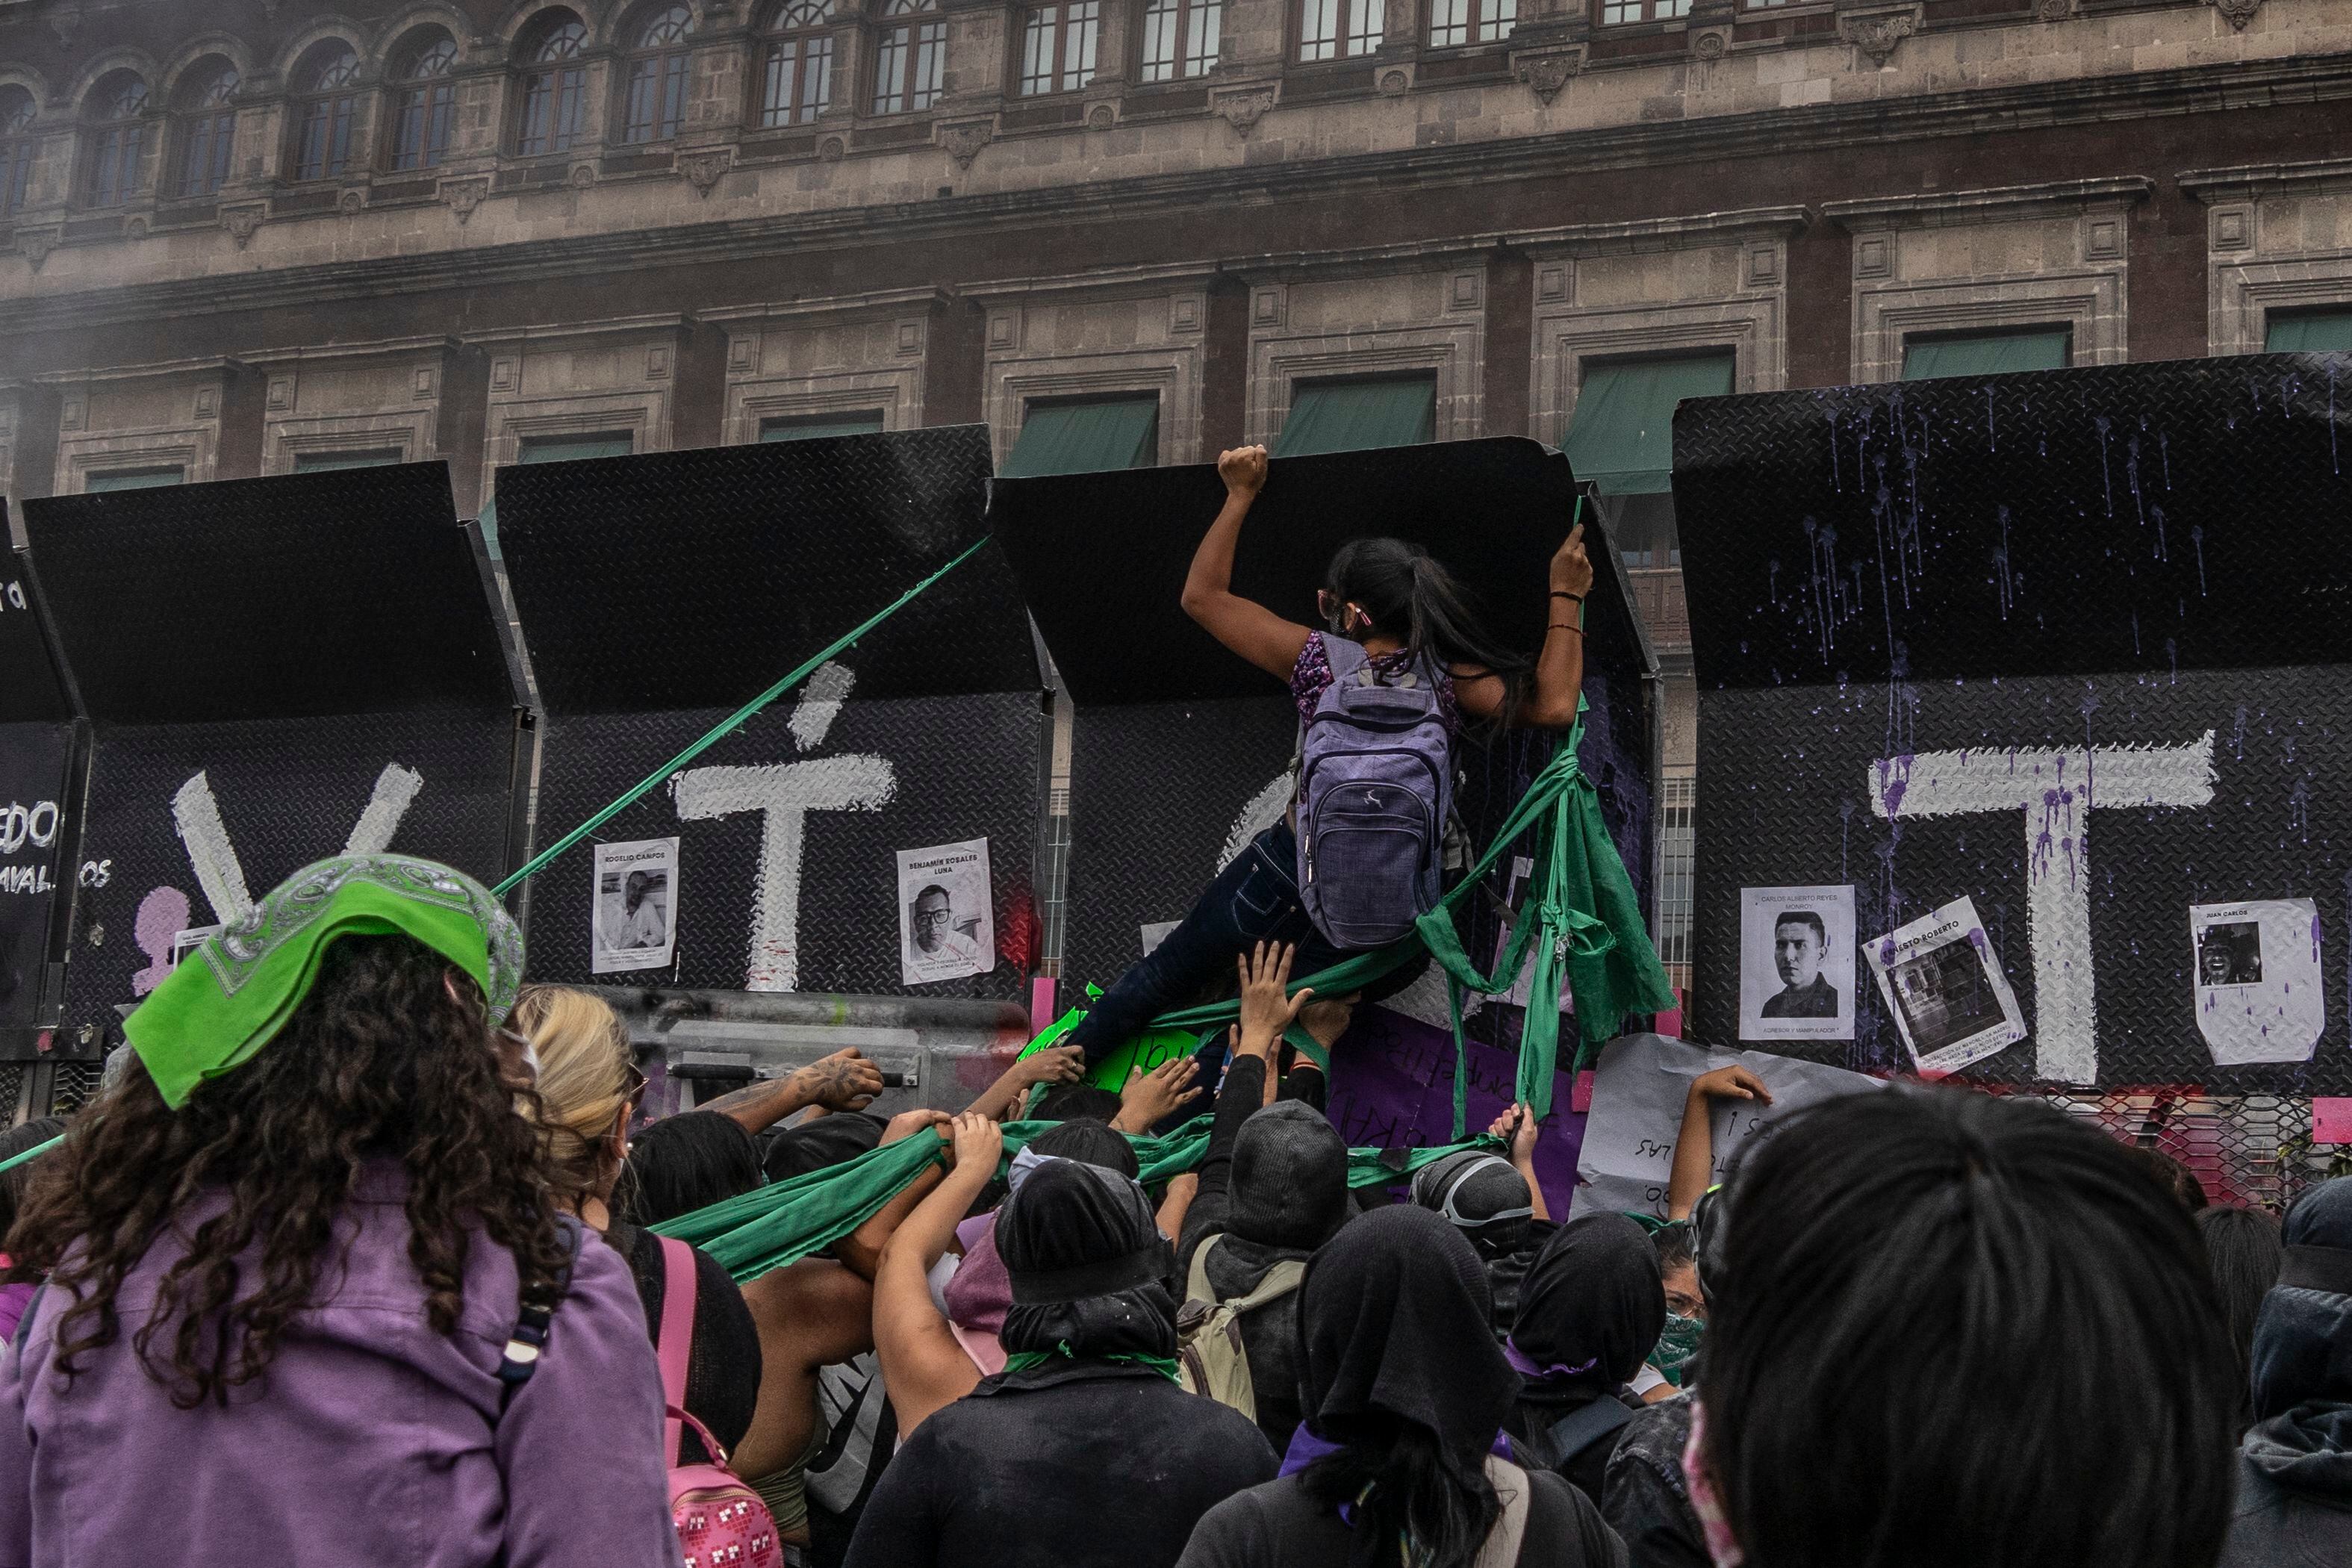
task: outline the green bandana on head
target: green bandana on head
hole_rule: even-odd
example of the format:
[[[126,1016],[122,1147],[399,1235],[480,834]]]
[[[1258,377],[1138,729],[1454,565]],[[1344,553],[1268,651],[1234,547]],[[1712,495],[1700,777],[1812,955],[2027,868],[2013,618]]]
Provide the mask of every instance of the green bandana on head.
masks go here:
[[[386,854],[339,857],[305,867],[181,963],[125,1021],[124,1030],[168,1105],[178,1110],[201,1080],[223,1075],[252,1057],[281,1030],[316,982],[327,947],[341,936],[404,934],[439,953],[473,978],[488,999],[489,1026],[501,1024],[518,995],[524,962],[520,931],[488,888],[449,867],[411,857]]]

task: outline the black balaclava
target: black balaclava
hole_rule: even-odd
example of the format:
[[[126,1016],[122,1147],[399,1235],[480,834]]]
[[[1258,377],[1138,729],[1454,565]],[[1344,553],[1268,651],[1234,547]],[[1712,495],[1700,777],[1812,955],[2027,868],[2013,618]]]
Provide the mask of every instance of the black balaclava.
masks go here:
[[[1139,1184],[1116,1172],[1072,1159],[1053,1159],[1033,1169],[1000,1211],[993,1231],[994,1245],[1010,1276],[1013,1300],[999,1338],[1007,1352],[1057,1352],[1075,1359],[1124,1354],[1171,1359],[1176,1352],[1173,1248],[1159,1232],[1151,1207]]]
[[[2254,1410],[2259,1422],[2292,1413],[2308,1438],[2338,1454],[2352,1450],[2352,1178],[2338,1178],[2312,1188],[2291,1207],[2283,1226],[2284,1254],[2278,1283],[2265,1297],[2256,1321],[2252,1352]]]
[[[778,1183],[852,1160],[877,1146],[886,1124],[879,1119],[859,1112],[835,1112],[778,1131],[768,1144],[763,1163],[769,1182]]]
[[[1656,1342],[1666,1320],[1662,1278],[1654,1248],[1639,1226],[1622,1214],[1594,1214],[1567,1223],[1546,1240],[1521,1289],[1511,1341],[1530,1403],[1570,1405],[1614,1393],[1633,1376]]]
[[[1478,1474],[1513,1400],[1518,1382],[1488,1330],[1491,1305],[1484,1268],[1475,1252],[1456,1229],[1428,1210],[1402,1205],[1369,1213],[1344,1226],[1309,1261],[1301,1289],[1302,1402],[1311,1431],[1330,1442],[1348,1443],[1356,1419],[1377,1412],[1416,1423],[1436,1433],[1447,1468],[1465,1484]]]
[[[1323,1115],[1299,1101],[1280,1101],[1254,1112],[1243,1124],[1234,1147],[1228,1231],[1240,1239],[1275,1247],[1309,1251],[1326,1241],[1350,1215],[1347,1144]]]

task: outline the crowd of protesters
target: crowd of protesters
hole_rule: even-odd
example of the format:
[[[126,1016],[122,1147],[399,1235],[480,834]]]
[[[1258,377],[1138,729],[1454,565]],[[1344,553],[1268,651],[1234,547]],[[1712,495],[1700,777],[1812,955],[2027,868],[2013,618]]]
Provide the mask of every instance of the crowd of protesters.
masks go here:
[[[520,937],[490,894],[457,872],[399,857],[362,855],[307,868],[170,977],[130,1020],[132,1061],[42,1157],[0,1175],[13,1327],[0,1376],[0,1563],[386,1564],[969,1563],[1454,1568],[1631,1563],[1768,1567],[2352,1563],[2352,1180],[2308,1190],[2284,1216],[2205,1207],[2192,1178],[2041,1105],[1910,1085],[1795,1111],[1720,1186],[1706,1187],[1707,1103],[1766,1093],[1737,1068],[1696,1080],[1664,1221],[1600,1213],[1556,1221],[1532,1163],[1539,1128],[1514,1107],[1487,1144],[1423,1167],[1405,1188],[1356,1190],[1314,1066],[1283,1043],[1294,1021],[1336,1034],[1346,1009],[1286,993],[1290,953],[1258,948],[1241,963],[1242,1011],[1211,1100],[1184,1061],[1111,1093],[1085,1087],[1082,1047],[1032,1053],[961,1113],[865,1114],[883,1079],[854,1050],[651,1124],[628,1031],[594,994],[524,984]],[[937,1148],[930,1168],[828,1248],[746,1280],[647,1227],[912,1137]],[[1131,1137],[1213,1113],[1198,1169],[1147,1190]],[[689,1535],[713,1517],[757,1525],[701,1559]],[[1002,1122],[1055,1121],[1006,1165]],[[35,1149],[59,1127],[27,1123],[0,1151]]]

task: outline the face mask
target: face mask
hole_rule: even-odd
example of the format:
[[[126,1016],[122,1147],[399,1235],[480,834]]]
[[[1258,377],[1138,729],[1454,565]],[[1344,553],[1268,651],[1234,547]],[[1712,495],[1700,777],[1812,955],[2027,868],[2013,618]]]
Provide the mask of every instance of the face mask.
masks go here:
[[[1675,1387],[1684,1386],[1683,1368],[1699,1350],[1705,1328],[1704,1320],[1669,1313],[1658,1342],[1650,1357],[1650,1363]]]
[[[1714,1568],[1744,1568],[1744,1552],[1731,1531],[1703,1462],[1706,1418],[1703,1403],[1694,1409],[1692,1430],[1681,1461],[1694,1513],[1697,1516]]]

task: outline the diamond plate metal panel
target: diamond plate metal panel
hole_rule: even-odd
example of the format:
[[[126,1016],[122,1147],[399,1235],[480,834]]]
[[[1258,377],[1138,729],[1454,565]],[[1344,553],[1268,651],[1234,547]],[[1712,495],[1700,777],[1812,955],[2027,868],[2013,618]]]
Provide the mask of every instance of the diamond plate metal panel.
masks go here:
[[[2342,667],[2352,656],[2352,550],[2339,523],[2349,496],[2337,460],[2352,404],[2352,360],[2293,354],[1685,403],[1676,423],[1676,496],[1700,685],[1694,1034],[1736,1040],[1741,887],[1852,883],[1864,942],[1964,893],[1972,898],[2032,1030],[2038,981],[2027,907],[2032,878],[2080,878],[2089,908],[2098,1086],[2192,1085],[2228,1094],[2344,1093],[2352,1077],[2352,863],[2344,822],[2352,714]],[[2187,908],[2199,902],[2313,898],[2328,992],[2326,1025],[2311,1061],[2221,1068],[2199,1030]],[[2078,772],[2036,807],[1889,822],[1880,809],[1940,765],[1930,753],[2016,755],[2019,748],[2069,752]],[[2209,806],[2154,809],[2097,788],[2098,748],[2189,745],[2212,733],[2215,786]],[[1880,1070],[1908,1063],[1865,966],[1853,1045],[1777,1042],[1770,1048]],[[1969,1070],[1979,1081],[2021,1085],[2053,1079],[2033,1035]]]
[[[814,802],[682,823],[672,780],[598,830],[601,841],[680,837],[677,964],[644,983],[718,988],[1017,997],[1035,952],[1033,872],[1047,740],[1034,641],[1002,552],[988,544],[835,660],[851,677],[846,698],[827,707],[821,680],[802,688],[703,754],[694,768],[765,768],[778,803]],[[985,428],[964,426],[515,468],[499,474],[499,533],[540,690],[549,707],[536,836],[547,844],[606,805],[744,702],[982,538],[992,456]],[[999,965],[988,974],[909,988],[900,983],[895,852],[984,837],[990,845]],[[584,843],[534,877],[528,900],[535,973],[588,980],[593,856]],[[823,809],[821,799],[847,768],[880,803],[855,809]]]
[[[0,558],[0,1058],[29,1056],[37,1048],[37,1028],[62,997],[48,994],[62,979],[52,972],[64,910],[70,904],[73,855],[80,815],[79,779],[72,765],[79,729],[40,616],[38,595],[22,558],[13,551]],[[5,501],[0,500],[0,528],[6,524]]]
[[[745,700],[911,587],[982,536],[991,462],[984,426],[950,427],[524,466],[499,473],[499,534],[542,700],[552,714],[728,708]],[[1003,558],[987,547],[893,617],[858,649],[859,690],[869,699],[1039,689],[1033,640]]]

